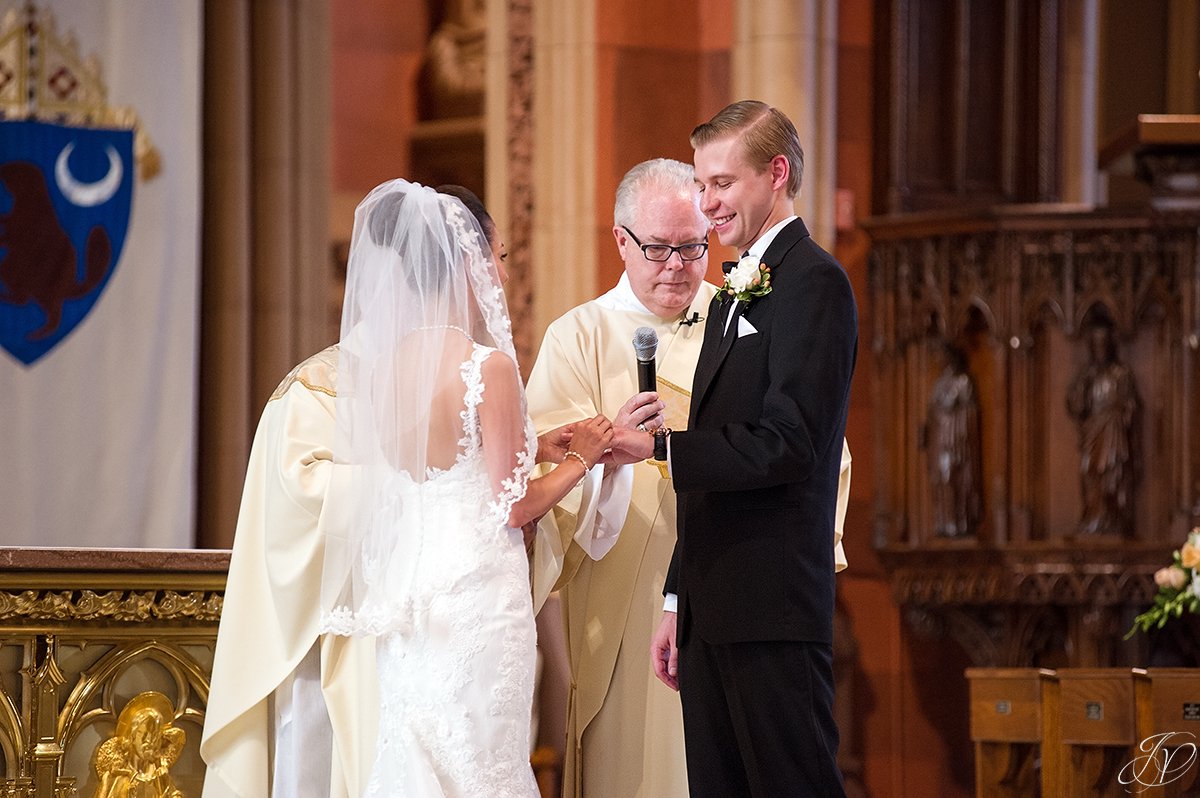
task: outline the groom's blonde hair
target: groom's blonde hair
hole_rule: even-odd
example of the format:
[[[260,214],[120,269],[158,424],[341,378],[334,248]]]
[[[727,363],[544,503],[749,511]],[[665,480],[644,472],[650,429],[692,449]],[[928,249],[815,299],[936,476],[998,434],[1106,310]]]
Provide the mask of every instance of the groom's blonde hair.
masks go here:
[[[735,135],[740,136],[744,155],[751,166],[760,171],[765,170],[775,156],[784,155],[790,164],[786,195],[793,200],[800,192],[804,162],[803,152],[795,126],[786,115],[777,109],[757,100],[743,100],[728,105],[708,121],[696,127],[689,140],[693,148]]]

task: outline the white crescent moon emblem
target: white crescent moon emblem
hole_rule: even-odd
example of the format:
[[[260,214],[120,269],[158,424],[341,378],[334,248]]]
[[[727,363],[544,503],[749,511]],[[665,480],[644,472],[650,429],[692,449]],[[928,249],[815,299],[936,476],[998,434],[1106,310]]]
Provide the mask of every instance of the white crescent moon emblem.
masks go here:
[[[57,158],[55,168],[56,183],[65,197],[75,205],[83,207],[93,207],[108,201],[117,192],[123,177],[123,164],[115,148],[106,144],[106,152],[110,164],[108,172],[101,180],[91,183],[81,183],[71,174],[68,163],[69,157],[74,148],[74,142],[66,144]]]

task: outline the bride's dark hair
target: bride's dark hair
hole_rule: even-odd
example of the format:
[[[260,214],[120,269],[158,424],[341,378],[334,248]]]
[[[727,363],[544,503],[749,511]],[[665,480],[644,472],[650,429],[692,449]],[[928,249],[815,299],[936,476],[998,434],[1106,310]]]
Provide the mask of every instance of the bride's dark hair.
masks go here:
[[[370,238],[378,245],[399,250],[400,244],[397,234],[396,226],[406,194],[389,194],[381,199],[372,210],[368,220]],[[496,228],[493,220],[478,196],[465,187],[455,184],[443,184],[434,189],[437,193],[458,199],[472,215],[478,223],[489,247],[493,244]],[[407,272],[407,277],[412,285],[422,284],[439,289],[445,276],[437,264],[425,264]],[[403,238],[402,230],[399,238]]]
[[[439,193],[452,196],[460,200],[480,225],[489,246],[493,244],[496,230],[494,222],[483,203],[476,194],[461,185],[453,184],[443,184],[434,189]]]
[[[385,196],[372,211],[369,222],[369,227],[372,240],[383,247],[395,242],[395,227],[405,196],[400,194]],[[495,224],[483,203],[474,192],[460,185],[452,184],[443,184],[434,189],[438,193],[459,199],[480,225],[489,246],[493,244],[495,233]]]

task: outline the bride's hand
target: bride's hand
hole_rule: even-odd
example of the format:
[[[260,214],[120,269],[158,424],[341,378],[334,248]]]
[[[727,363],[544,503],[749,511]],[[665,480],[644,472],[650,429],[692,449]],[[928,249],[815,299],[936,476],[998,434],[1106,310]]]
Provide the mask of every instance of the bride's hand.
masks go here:
[[[594,466],[612,443],[613,437],[613,428],[611,422],[602,415],[598,415],[593,418],[576,423],[573,428],[569,449],[581,455],[589,466]]]

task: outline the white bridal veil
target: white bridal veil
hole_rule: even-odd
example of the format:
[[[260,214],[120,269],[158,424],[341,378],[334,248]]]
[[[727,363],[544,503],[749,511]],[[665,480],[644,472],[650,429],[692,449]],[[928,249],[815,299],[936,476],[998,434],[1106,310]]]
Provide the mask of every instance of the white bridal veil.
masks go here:
[[[486,239],[478,222],[459,200],[405,180],[393,180],[374,189],[356,209],[348,266],[338,362],[336,464],[349,471],[349,488],[326,500],[343,503],[338,512],[347,522],[328,534],[322,589],[322,630],[340,634],[377,634],[402,628],[410,621],[414,571],[438,565],[421,561],[422,542],[444,521],[447,501],[469,510],[458,515],[476,519],[483,530],[504,528],[512,504],[523,496],[536,445],[527,416],[504,296]],[[471,464],[486,477],[476,490],[455,476]],[[478,406],[492,402],[487,429],[480,436]],[[504,377],[485,385],[476,378],[487,360],[489,372]]]

